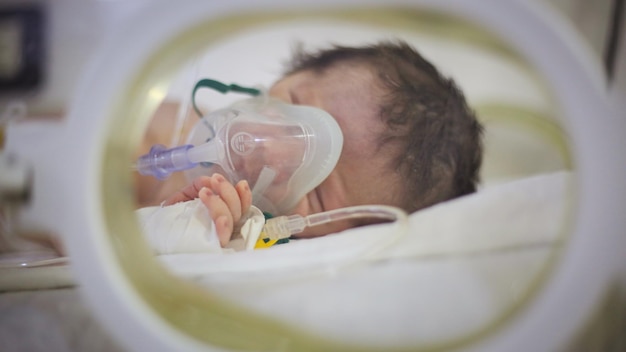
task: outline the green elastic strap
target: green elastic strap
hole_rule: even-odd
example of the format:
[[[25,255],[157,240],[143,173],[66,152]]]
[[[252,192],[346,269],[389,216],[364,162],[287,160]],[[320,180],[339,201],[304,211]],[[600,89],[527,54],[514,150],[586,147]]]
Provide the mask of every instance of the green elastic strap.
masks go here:
[[[261,94],[261,91],[258,89],[240,86],[236,84],[232,84],[228,85],[218,81],[210,79],[202,79],[197,82],[192,92],[192,104],[194,109],[200,118],[204,115],[197,106],[195,97],[198,89],[203,88],[210,88],[216,91],[220,92],[224,94],[229,92],[229,91],[249,94],[253,96],[257,96]]]

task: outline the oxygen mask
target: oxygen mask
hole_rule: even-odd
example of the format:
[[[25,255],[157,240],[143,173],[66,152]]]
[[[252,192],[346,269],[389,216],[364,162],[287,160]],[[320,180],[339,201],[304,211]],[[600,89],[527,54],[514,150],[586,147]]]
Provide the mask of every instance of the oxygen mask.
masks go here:
[[[142,174],[164,179],[173,172],[185,170],[187,178],[191,180],[202,175],[222,174],[233,183],[246,179],[252,190],[253,204],[262,210],[274,214],[288,214],[305,195],[321,183],[334,168],[339,158],[343,143],[343,136],[337,122],[325,111],[314,107],[289,104],[270,97],[265,94],[260,95],[237,102],[227,108],[214,111],[202,117],[196,124],[188,137],[187,144],[169,149],[161,145],[154,145],[149,153],[140,157],[137,162],[137,170]]]

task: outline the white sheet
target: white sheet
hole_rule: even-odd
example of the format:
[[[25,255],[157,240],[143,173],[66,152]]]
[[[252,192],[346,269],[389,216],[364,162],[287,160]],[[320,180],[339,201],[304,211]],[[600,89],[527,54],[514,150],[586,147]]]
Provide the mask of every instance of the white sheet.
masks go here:
[[[438,205],[411,215],[408,234],[395,238],[390,231],[397,225],[387,224],[355,229],[316,239],[294,241],[265,250],[219,255],[193,254],[160,256],[162,262],[174,272],[191,278],[217,292],[255,311],[266,313],[278,319],[326,336],[370,345],[403,345],[430,344],[464,336],[490,323],[523,298],[563,239],[568,207],[572,202],[573,176],[566,171],[523,179],[485,189],[475,194]]]

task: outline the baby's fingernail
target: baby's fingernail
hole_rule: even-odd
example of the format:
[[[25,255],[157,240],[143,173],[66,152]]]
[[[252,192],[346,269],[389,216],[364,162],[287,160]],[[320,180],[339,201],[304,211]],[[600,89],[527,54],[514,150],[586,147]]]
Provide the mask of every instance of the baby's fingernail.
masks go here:
[[[202,187],[198,193],[199,196],[206,197],[213,195],[213,192],[207,187]]]
[[[248,190],[250,189],[249,185],[247,181],[248,180],[244,180],[242,181],[241,181],[243,189],[247,191]]]
[[[225,179],[223,175],[216,173],[212,176],[219,182],[221,182],[225,181]]]

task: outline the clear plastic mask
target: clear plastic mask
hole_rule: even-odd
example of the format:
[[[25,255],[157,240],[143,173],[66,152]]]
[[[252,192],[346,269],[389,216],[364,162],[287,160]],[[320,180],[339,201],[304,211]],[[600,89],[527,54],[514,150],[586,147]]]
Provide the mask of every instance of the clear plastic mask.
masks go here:
[[[267,212],[274,214],[285,214],[290,212],[305,195],[321,183],[335,167],[339,158],[343,143],[343,136],[338,124],[330,114],[318,108],[288,104],[264,95],[235,103],[228,108],[215,111],[203,117],[195,126],[190,134],[187,142],[195,147],[188,150],[189,157],[199,164],[195,167],[186,171],[187,177],[191,180],[201,175],[223,174],[233,183],[243,180],[247,180],[252,190],[254,205]]]

